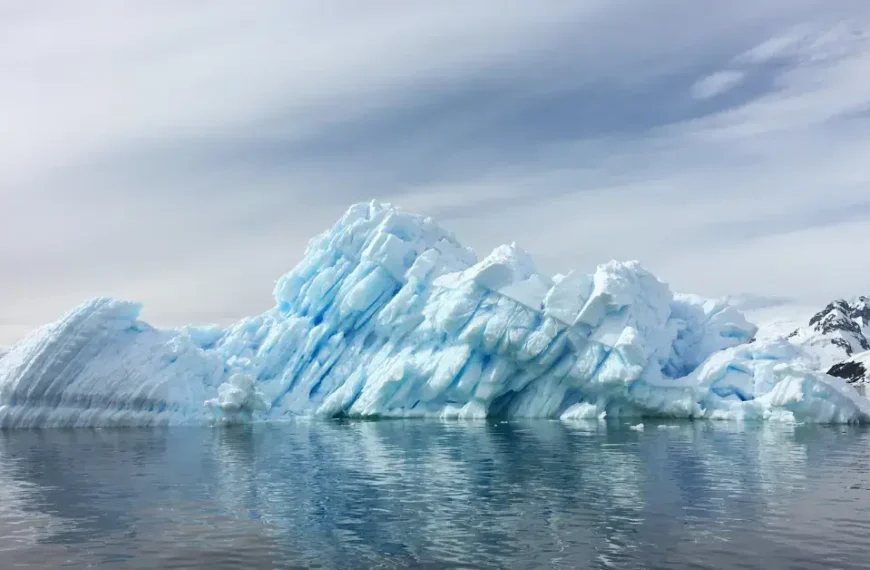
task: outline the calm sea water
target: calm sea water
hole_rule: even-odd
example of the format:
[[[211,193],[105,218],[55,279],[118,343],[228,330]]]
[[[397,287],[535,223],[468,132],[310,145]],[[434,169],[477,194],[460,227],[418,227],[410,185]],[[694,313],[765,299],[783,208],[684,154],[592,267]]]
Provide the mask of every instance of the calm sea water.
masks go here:
[[[621,425],[566,425],[556,422],[502,423],[444,423],[413,421],[319,422],[226,429],[33,431],[0,433],[0,568],[324,568],[335,569],[402,568],[867,568],[870,564],[870,431],[852,428],[748,426],[720,423],[647,424],[642,432]]]

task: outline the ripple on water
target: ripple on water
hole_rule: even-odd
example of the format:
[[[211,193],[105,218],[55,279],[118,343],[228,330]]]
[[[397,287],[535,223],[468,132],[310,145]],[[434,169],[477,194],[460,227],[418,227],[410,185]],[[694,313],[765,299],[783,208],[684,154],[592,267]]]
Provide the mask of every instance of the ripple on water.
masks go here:
[[[863,568],[870,552],[869,432],[863,429],[694,423],[647,424],[641,433],[624,424],[542,422],[452,423],[390,421],[386,422],[315,422],[209,430],[203,429],[0,432],[0,567],[19,567],[216,568],[772,568]]]

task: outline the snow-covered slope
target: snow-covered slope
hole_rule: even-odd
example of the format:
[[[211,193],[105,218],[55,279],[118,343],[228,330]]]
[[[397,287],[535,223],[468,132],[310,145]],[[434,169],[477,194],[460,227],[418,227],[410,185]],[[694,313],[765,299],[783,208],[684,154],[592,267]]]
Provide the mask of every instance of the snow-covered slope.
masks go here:
[[[795,330],[807,325],[808,321],[818,310],[818,306],[798,304],[790,299],[774,299],[743,294],[729,296],[721,299],[725,302],[741,311],[747,319],[758,327],[755,338],[763,341],[789,337]]]
[[[843,381],[820,372],[814,356],[783,339],[749,343],[757,329],[728,304],[675,293],[635,262],[603,264],[592,275],[573,273],[551,278],[538,272],[529,256],[514,245],[499,247],[481,261],[430,219],[403,213],[386,204],[355,204],[331,230],[312,240],[300,265],[277,281],[274,309],[225,329],[192,327],[160,331],[139,320],[138,304],[100,298],[78,307],[57,322],[33,332],[0,361],[0,426],[127,425],[273,420],[303,415],[330,416],[544,417],[568,419],[652,415],[695,418],[751,418],[833,422],[870,421],[870,404]]]

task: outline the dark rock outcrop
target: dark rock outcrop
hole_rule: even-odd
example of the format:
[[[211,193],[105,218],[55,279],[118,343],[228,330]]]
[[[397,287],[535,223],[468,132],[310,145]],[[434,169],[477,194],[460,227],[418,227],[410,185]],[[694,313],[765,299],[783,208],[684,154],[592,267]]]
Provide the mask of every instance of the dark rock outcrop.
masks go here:
[[[870,383],[870,375],[868,375],[868,366],[870,366],[870,352],[858,354],[854,357],[835,364],[826,372],[831,375],[842,378],[852,384],[865,384]]]

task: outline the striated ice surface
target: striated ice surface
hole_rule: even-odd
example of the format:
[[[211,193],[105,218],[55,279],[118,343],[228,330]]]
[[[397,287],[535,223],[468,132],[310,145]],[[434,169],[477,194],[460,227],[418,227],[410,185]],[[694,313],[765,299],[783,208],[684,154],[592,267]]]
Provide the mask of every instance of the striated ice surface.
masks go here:
[[[158,330],[139,320],[139,304],[100,298],[81,305],[56,322],[34,332],[0,358],[0,427],[158,425],[282,420],[302,416],[483,418],[492,416],[578,419],[652,416],[826,422],[864,422],[870,420],[868,401],[839,379],[823,374],[810,356],[783,339],[752,343],[756,328],[731,306],[689,295],[677,295],[636,262],[609,262],[590,274],[570,273],[552,278],[538,272],[530,256],[514,244],[498,247],[482,261],[433,221],[376,202],[352,206],[332,229],[312,240],[301,263],[275,284],[275,308],[228,328],[204,327]]]

